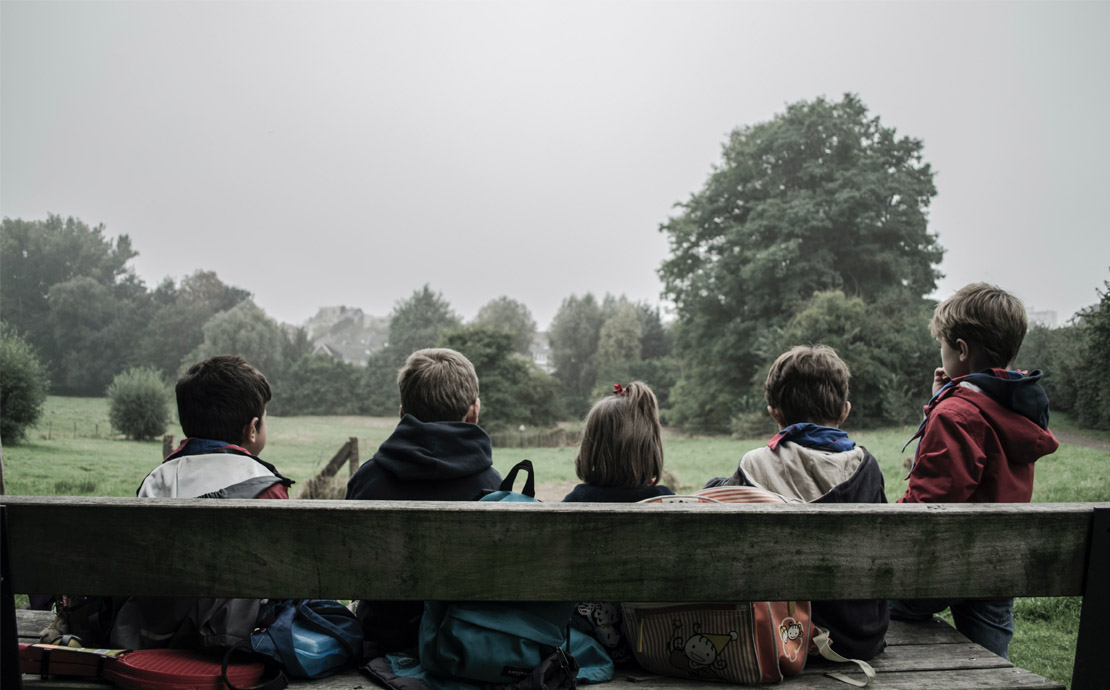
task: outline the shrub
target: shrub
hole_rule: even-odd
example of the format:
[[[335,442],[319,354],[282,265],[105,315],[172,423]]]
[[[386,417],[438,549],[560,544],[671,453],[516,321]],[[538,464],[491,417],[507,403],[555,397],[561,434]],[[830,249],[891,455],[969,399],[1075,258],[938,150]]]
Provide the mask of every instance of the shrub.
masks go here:
[[[147,440],[163,434],[168,424],[170,393],[159,372],[150,367],[130,368],[117,375],[107,389],[107,396],[109,400],[109,416],[112,426],[118,431],[135,440]]]
[[[23,439],[27,429],[35,424],[41,415],[49,385],[49,375],[32,347],[11,326],[0,322],[0,437],[3,443],[17,443]]]

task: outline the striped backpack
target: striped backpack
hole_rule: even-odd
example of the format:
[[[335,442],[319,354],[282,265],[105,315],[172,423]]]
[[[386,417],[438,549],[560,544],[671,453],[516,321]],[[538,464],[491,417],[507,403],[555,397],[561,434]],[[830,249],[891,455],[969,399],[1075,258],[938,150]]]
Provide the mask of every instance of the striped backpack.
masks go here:
[[[647,670],[660,675],[743,684],[776,683],[801,672],[810,653],[816,653],[831,661],[856,663],[864,673],[863,680],[836,672],[827,675],[862,688],[875,676],[868,663],[843,657],[831,650],[827,632],[812,623],[809,601],[771,602],[770,601],[721,603],[625,603],[621,605],[624,634],[629,641],[636,661]],[[785,498],[760,488],[737,486],[721,486],[702,490],[688,496],[661,496],[643,502],[734,503],[785,503]]]

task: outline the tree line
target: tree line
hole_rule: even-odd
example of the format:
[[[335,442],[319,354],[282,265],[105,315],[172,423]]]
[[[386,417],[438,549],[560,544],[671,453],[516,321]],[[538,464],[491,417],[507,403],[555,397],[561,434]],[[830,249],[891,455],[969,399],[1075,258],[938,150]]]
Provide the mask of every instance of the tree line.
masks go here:
[[[389,338],[361,367],[313,352],[305,330],[280,326],[252,302],[250,293],[204,270],[148,291],[127,264],[136,254],[126,234],[115,238],[74,218],[4,219],[0,250],[0,308],[5,334],[21,338],[49,373],[51,391],[64,394],[101,395],[117,374],[134,366],[148,367],[169,382],[185,364],[221,351],[241,354],[267,373],[275,387],[274,414],[397,414],[396,372],[410,351],[442,345],[463,351],[475,363],[481,382],[484,426],[542,426],[580,415],[615,382],[643,379],[656,390],[665,422],[693,432],[755,434],[769,431],[761,385],[771,360],[793,344],[822,342],[835,348],[852,369],[853,427],[917,421],[939,358],[928,328],[943,249],[928,228],[928,208],[937,191],[922,142],[883,125],[854,94],[835,101],[822,98],[792,104],[769,121],[734,129],[706,182],[659,229],[669,239],[670,255],[657,269],[676,318],[665,324],[657,307],[610,295],[572,294],[564,300],[548,332],[553,376],[539,369],[526,356],[537,326],[526,306],[507,296],[489,302],[468,324],[428,284],[396,303],[389,317]],[[1110,429],[1110,307],[1106,293],[1096,291],[1101,300],[1061,329],[1033,328],[1016,365],[1043,369],[1054,408],[1074,411],[1080,424]]]

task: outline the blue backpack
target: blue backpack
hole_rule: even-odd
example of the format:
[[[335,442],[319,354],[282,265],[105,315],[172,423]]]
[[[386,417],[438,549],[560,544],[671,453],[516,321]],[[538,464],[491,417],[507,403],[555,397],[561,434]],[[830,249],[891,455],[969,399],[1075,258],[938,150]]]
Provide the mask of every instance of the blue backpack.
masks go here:
[[[578,658],[577,678],[589,682],[604,682],[613,678],[613,664],[593,639],[569,628],[577,602],[445,602],[427,601],[419,632],[420,666],[431,675],[473,682],[502,684],[518,682],[527,677],[548,658],[557,653]],[[510,470],[499,490],[478,499],[489,502],[535,502],[533,467],[529,460],[523,460]],[[528,474],[522,493],[512,490],[518,473],[523,470]]]
[[[251,636],[251,646],[254,652],[270,657],[280,663],[288,675],[294,678],[320,678],[352,666],[362,654],[363,633],[361,624],[352,612],[335,600],[269,600],[263,605],[259,618],[259,627]]]

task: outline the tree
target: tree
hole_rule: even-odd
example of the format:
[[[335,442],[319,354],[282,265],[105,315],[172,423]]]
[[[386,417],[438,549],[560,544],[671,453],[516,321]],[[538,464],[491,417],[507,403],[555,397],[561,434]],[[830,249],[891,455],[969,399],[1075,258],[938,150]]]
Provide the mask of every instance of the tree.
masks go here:
[[[513,335],[513,345],[514,351],[520,354],[529,354],[536,331],[536,324],[529,309],[524,304],[506,296],[502,296],[491,301],[480,308],[474,320],[475,325],[504,330]]]
[[[440,346],[456,350],[468,358],[475,367],[479,380],[481,407],[479,422],[484,428],[493,430],[525,424],[529,426],[544,426],[552,424],[558,417],[559,386],[554,379],[540,370],[528,359],[514,352],[513,336],[505,330],[472,325],[446,332]]]
[[[107,389],[106,395],[109,401],[109,419],[114,429],[135,440],[147,440],[164,434],[169,418],[170,392],[159,372],[148,366],[129,369],[115,376]]]
[[[294,360],[275,387],[274,399],[269,408],[276,415],[356,415],[362,413],[365,402],[365,376],[361,368],[327,355],[315,354],[305,354]]]
[[[849,368],[851,375],[849,398],[852,404],[850,425],[856,428],[908,424],[920,419],[922,405],[929,399],[933,371],[939,361],[936,344],[929,334],[928,326],[933,304],[915,298],[911,301],[889,298],[877,304],[870,304],[857,297],[849,297],[839,291],[816,292],[811,299],[801,305],[785,327],[777,330],[774,347],[765,351],[758,381],[761,385],[771,364],[778,355],[797,345],[823,344],[833,348]]]
[[[101,394],[111,378],[133,358],[135,333],[143,331],[150,315],[149,297],[144,286],[127,264],[136,255],[126,234],[112,240],[105,237],[103,225],[92,228],[78,219],[50,215],[44,222],[5,218],[0,229],[0,310],[7,321],[21,330],[42,358],[49,363],[55,389],[62,393]]]
[[[0,439],[4,443],[17,443],[25,437],[26,429],[34,425],[40,417],[49,389],[49,375],[31,345],[12,326],[0,321]]]
[[[409,298],[396,303],[390,316],[389,337],[388,343],[369,357],[367,364],[367,407],[370,414],[382,416],[396,416],[399,406],[399,393],[396,382],[397,372],[411,353],[420,349],[436,347],[446,332],[460,325],[460,320],[440,293],[434,292],[426,284]]]
[[[1105,291],[1096,291],[1100,298],[1099,303],[1081,311],[1079,325],[1082,341],[1080,360],[1073,363],[1073,379],[1076,383],[1074,411],[1077,423],[1083,426],[1100,429],[1110,429],[1110,282],[1104,282]]]
[[[154,366],[168,379],[176,378],[182,365],[182,361],[204,341],[203,327],[214,315],[228,310],[251,297],[251,292],[224,284],[214,272],[199,270],[182,279],[179,288],[168,278],[152,293],[153,313],[139,340],[134,360]]]
[[[608,314],[599,332],[596,356],[596,363],[599,370],[621,361],[641,361],[643,330],[643,319],[640,311],[623,296],[607,310]]]
[[[923,161],[921,140],[897,136],[894,129],[882,126],[856,96],[848,94],[839,103],[822,99],[794,104],[770,121],[735,130],[724,147],[722,163],[714,169],[704,188],[681,205],[681,212],[660,227],[670,240],[671,255],[659,269],[666,293],[674,302],[678,318],[675,344],[683,363],[683,374],[674,392],[676,421],[693,430],[725,431],[731,417],[753,401],[753,378],[763,362],[756,346],[767,326],[778,323],[818,290],[838,290],[873,302],[893,293],[921,297],[933,292],[943,251],[927,228],[927,207],[936,192],[931,167]]]
[[[597,376],[596,356],[603,319],[601,308],[592,294],[588,293],[580,298],[573,294],[564,300],[553,320],[549,334],[552,361],[555,368],[555,374],[568,392],[574,413],[581,412],[587,405],[587,400]]]
[[[183,369],[193,363],[214,355],[225,354],[240,356],[269,377],[277,377],[283,368],[283,355],[286,339],[279,325],[251,300],[245,300],[228,310],[215,314],[203,327],[203,342],[179,364]]]

